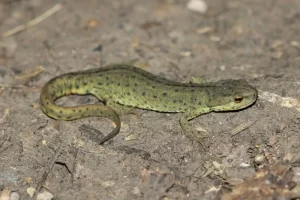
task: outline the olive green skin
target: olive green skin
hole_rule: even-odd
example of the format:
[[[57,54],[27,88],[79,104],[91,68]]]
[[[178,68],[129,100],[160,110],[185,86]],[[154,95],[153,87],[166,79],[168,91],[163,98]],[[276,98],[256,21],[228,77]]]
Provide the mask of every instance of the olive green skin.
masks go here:
[[[256,101],[258,94],[256,89],[243,80],[225,80],[217,82],[206,83],[202,83],[202,81],[194,80],[194,83],[181,83],[157,76],[134,66],[123,64],[118,64],[100,68],[64,74],[50,80],[43,88],[40,97],[40,102],[43,112],[50,117],[61,120],[72,120],[86,117],[97,116],[109,118],[116,124],[116,128],[99,142],[101,144],[115,136],[119,132],[120,126],[120,121],[118,113],[124,113],[133,108],[138,108],[162,112],[178,112],[183,113],[180,123],[184,131],[190,131],[188,127],[187,121],[205,113],[213,111],[229,111],[242,109],[251,105]],[[59,98],[71,94],[76,94],[81,95],[92,94],[106,105],[101,105],[97,104],[72,107],[65,107],[56,105],[55,100]]]

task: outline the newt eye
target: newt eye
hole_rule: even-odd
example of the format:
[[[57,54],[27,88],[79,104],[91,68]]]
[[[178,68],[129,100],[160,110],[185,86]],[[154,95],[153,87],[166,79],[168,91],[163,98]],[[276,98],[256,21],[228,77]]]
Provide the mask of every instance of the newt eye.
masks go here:
[[[243,96],[239,95],[237,95],[236,97],[235,95],[234,101],[235,103],[239,103],[243,101]]]

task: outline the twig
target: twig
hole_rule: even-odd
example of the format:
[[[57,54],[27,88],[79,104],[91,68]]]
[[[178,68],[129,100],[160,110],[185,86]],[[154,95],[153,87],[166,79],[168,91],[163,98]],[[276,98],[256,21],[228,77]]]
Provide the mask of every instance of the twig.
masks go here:
[[[250,127],[251,126],[259,120],[261,119],[255,119],[257,120],[249,121],[247,122],[237,126],[238,127],[233,128],[230,132],[230,134],[234,136],[235,135]]]
[[[8,88],[19,89],[22,88],[20,89],[24,88],[28,88],[22,85],[16,85],[4,84],[0,84],[0,88]]]
[[[45,68],[43,66],[39,66],[26,72],[21,73],[23,74],[15,75],[15,79],[20,80],[24,80],[22,81],[27,82],[32,78],[33,78],[37,76],[42,72],[43,72]]]
[[[38,194],[40,190],[44,184],[55,163],[57,159],[61,152],[61,148],[60,146],[57,150],[56,154],[54,155],[50,164],[45,170],[42,176],[42,178],[38,183],[36,189],[35,194],[33,199],[36,199]]]
[[[5,88],[0,86],[0,96],[4,90],[4,89]]]
[[[8,108],[6,109],[5,110],[3,115],[0,119],[0,124],[6,119],[9,114],[9,109]]]
[[[8,37],[13,35],[26,29],[36,25],[42,21],[49,17],[58,11],[63,7],[61,4],[56,4],[56,5],[52,7],[52,8],[45,12],[41,15],[25,24],[18,26],[2,34],[2,37]]]

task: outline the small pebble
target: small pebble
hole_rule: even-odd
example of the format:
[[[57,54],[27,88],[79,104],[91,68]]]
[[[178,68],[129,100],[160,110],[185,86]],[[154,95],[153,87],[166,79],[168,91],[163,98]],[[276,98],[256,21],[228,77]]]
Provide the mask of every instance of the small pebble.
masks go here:
[[[187,9],[192,11],[195,12],[203,14],[207,12],[208,7],[205,1],[201,0],[190,0],[187,4]]]
[[[31,198],[32,197],[33,197],[34,194],[36,190],[34,189],[36,188],[30,187],[28,189],[27,187],[27,192]]]
[[[256,155],[254,159],[254,162],[259,165],[263,163],[265,159],[265,156],[261,154],[257,155]]]
[[[37,198],[37,200],[52,200],[54,198],[53,194],[49,193],[51,192],[44,191],[40,193],[38,193]]]
[[[9,200],[10,198],[11,190],[7,188],[5,188],[1,191],[0,192],[0,200]]]
[[[18,192],[12,192],[10,195],[10,200],[19,200],[20,198],[20,196]]]
[[[250,166],[250,164],[246,163],[241,163],[239,166],[243,168],[251,167]]]
[[[95,19],[89,19],[87,22],[87,26],[90,28],[94,28],[98,26],[99,22]]]
[[[100,44],[96,46],[93,50],[93,52],[101,52],[103,48],[104,47]]]

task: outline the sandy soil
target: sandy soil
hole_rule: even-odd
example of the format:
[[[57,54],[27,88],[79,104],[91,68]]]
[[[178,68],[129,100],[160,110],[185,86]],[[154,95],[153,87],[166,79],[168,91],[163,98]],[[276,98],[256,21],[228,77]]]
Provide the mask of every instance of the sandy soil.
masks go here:
[[[300,0],[208,0],[208,11],[202,14],[187,9],[187,0],[115,0],[63,0],[2,0],[0,4],[0,33],[2,34],[39,16],[57,4],[61,5],[61,9],[41,22],[17,33],[1,38],[0,43],[0,187],[3,195],[20,195],[22,199],[32,199],[28,192],[34,188],[44,195],[52,195],[56,199],[241,199],[240,195],[247,193],[238,186],[248,183],[259,169],[266,170],[260,183],[272,186],[271,190],[256,188],[262,200],[280,196],[289,199],[298,195],[300,179],[300,40]],[[104,66],[108,64],[131,61],[136,60],[138,66],[155,74],[186,83],[191,75],[199,75],[210,81],[225,79],[245,79],[259,90],[259,99],[253,107],[237,112],[211,113],[192,120],[192,125],[207,135],[201,144],[188,140],[181,132],[177,114],[171,114],[143,111],[141,117],[130,115],[122,116],[122,128],[119,135],[101,147],[95,142],[100,131],[106,133],[112,128],[111,122],[103,118],[89,118],[68,122],[51,120],[39,108],[39,96],[41,88],[51,78],[67,72]],[[88,96],[61,98],[59,104],[74,105],[99,102],[94,97]],[[275,174],[273,165],[285,168]]]

